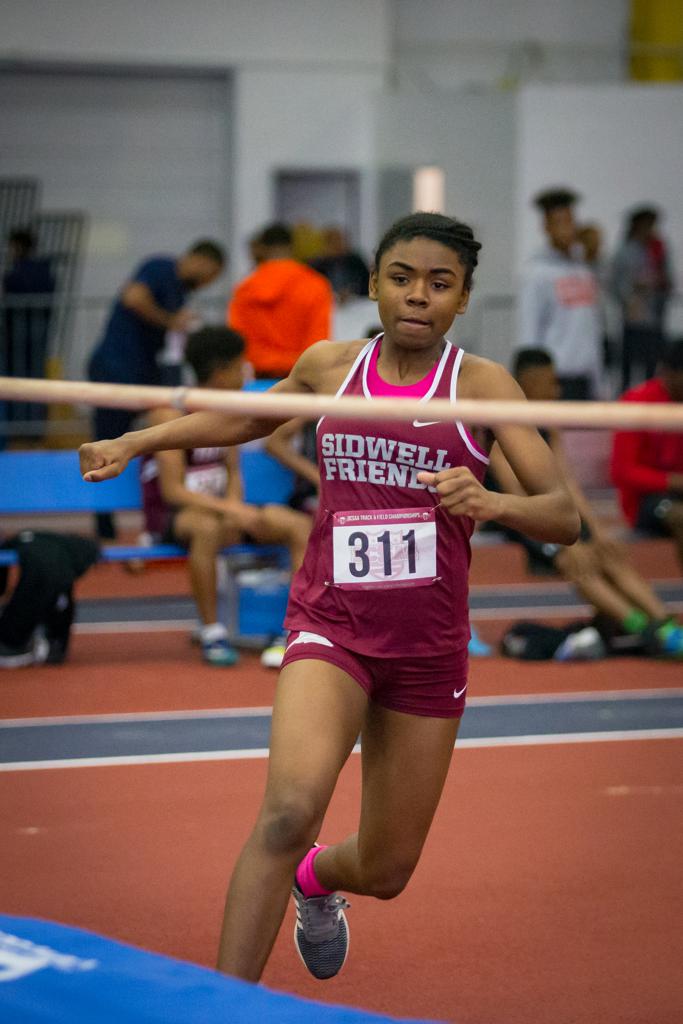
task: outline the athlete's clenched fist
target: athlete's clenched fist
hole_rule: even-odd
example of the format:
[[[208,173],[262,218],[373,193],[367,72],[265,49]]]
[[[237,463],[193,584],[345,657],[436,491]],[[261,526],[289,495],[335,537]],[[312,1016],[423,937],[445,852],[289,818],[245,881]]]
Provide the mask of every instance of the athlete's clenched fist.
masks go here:
[[[117,439],[85,443],[79,448],[80,468],[83,479],[88,482],[98,482],[118,476],[125,468],[133,454],[128,445],[123,439]]]
[[[441,505],[452,515],[466,515],[477,521],[485,521],[498,518],[501,513],[502,495],[488,490],[478,481],[469,468],[460,466],[433,473],[425,471],[418,473],[417,478],[419,482],[435,488],[439,496]]]

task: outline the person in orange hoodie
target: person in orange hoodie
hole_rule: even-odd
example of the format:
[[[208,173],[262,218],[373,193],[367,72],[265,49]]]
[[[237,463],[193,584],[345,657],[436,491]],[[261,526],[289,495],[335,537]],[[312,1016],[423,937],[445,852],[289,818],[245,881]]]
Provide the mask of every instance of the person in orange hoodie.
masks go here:
[[[330,284],[323,275],[292,258],[292,231],[285,224],[271,224],[252,241],[252,251],[258,251],[258,261],[254,271],[237,285],[227,310],[226,323],[246,339],[246,358],[252,364],[256,378],[285,378],[303,351],[315,342],[331,338],[333,294]]]

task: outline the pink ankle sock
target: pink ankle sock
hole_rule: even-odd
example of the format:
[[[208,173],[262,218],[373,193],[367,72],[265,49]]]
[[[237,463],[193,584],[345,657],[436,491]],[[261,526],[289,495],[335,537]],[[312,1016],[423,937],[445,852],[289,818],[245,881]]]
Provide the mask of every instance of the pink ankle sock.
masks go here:
[[[299,864],[295,872],[296,881],[305,898],[329,895],[334,890],[328,890],[321,886],[315,874],[314,867],[314,859],[323,850],[327,848],[326,846],[314,846],[306,855]]]

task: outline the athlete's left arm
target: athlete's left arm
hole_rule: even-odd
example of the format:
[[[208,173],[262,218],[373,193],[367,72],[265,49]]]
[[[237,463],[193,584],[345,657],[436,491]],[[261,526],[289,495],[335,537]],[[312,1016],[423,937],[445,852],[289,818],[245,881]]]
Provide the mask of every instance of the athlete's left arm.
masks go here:
[[[486,489],[467,467],[461,466],[435,473],[420,473],[417,479],[436,487],[441,503],[451,515],[466,515],[478,521],[493,520],[538,540],[569,545],[576,541],[580,528],[580,519],[572,498],[559,470],[551,450],[535,428],[509,425],[493,428],[496,441],[526,494],[492,492]],[[526,401],[521,389],[503,367],[487,360],[470,357],[467,373],[459,392],[462,398]]]

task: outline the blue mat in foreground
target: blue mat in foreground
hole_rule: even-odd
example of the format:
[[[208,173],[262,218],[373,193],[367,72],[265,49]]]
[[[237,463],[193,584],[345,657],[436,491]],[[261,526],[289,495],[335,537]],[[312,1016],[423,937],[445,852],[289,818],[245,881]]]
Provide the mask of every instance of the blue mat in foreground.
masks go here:
[[[221,975],[214,971],[131,947],[79,929],[31,919],[0,915],[0,1020],[5,1024],[35,1024],[58,1021],[62,1024],[224,1024],[378,1024],[392,1019],[347,1008],[301,1000]]]

